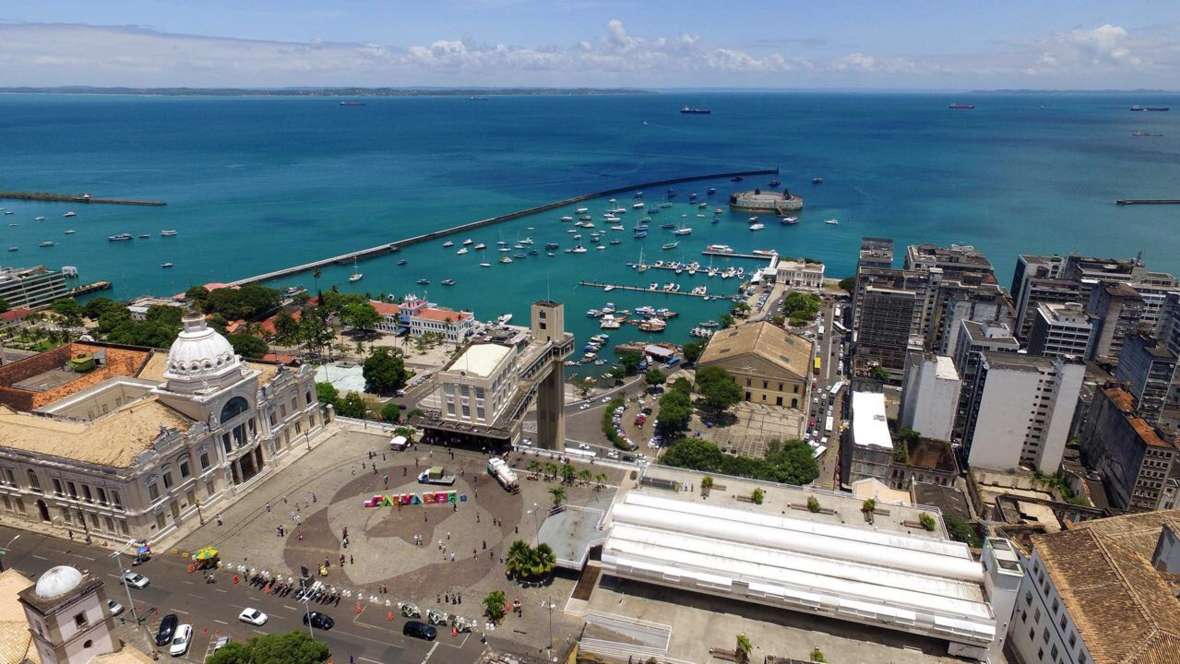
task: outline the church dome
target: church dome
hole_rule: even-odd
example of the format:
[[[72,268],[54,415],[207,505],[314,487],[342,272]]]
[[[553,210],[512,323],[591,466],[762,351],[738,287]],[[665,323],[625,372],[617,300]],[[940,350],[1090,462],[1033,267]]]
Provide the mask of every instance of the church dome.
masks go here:
[[[204,318],[199,314],[190,312],[183,317],[184,328],[170,347],[165,378],[171,381],[185,382],[207,380],[223,376],[234,370],[240,369],[240,361],[231,344],[218,332],[208,327]]]
[[[51,568],[38,579],[35,586],[35,593],[38,598],[48,600],[60,597],[77,589],[82,584],[82,574],[75,568],[63,565]]]

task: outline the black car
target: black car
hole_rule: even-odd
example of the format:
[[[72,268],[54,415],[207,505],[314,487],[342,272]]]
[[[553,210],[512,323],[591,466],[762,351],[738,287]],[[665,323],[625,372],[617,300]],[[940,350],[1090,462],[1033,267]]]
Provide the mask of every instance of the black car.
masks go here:
[[[403,628],[403,635],[430,641],[434,641],[437,635],[437,631],[435,627],[419,621],[408,621]]]
[[[175,633],[179,623],[177,615],[173,614],[167,614],[162,618],[155,640],[157,646],[165,646],[170,643]]]
[[[313,628],[323,630],[330,630],[334,625],[334,621],[331,617],[315,611],[309,613],[305,613],[303,619],[304,626],[310,624]]]

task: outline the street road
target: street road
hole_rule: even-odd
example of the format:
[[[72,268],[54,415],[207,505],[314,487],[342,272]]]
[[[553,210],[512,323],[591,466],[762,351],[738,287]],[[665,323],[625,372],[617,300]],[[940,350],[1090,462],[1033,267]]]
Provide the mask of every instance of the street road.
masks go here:
[[[175,555],[160,555],[134,569],[151,579],[149,587],[131,590],[137,612],[152,638],[162,616],[174,612],[182,623],[193,624],[194,639],[187,656],[173,661],[202,662],[211,639],[228,634],[233,641],[244,641],[261,634],[303,630],[304,604],[294,601],[294,594],[276,598],[244,582],[234,586],[229,571],[217,571],[215,584],[206,583],[199,572],[189,574],[186,561]],[[355,598],[330,607],[312,603],[310,607],[334,618],[336,625],[331,631],[314,631],[314,636],[328,645],[336,663],[380,664],[409,663],[465,664],[476,661],[484,649],[478,631],[453,637],[448,629],[439,627],[439,641],[431,643],[402,636],[404,621],[393,606],[394,620],[388,620],[386,607],[363,603],[358,614]],[[124,606],[125,630],[131,630],[132,620],[126,592],[119,580],[119,568],[109,550],[0,526],[0,541],[7,541],[20,532],[20,536],[3,559],[5,568],[15,568],[32,580],[59,563],[72,566],[103,578],[107,595]],[[261,628],[237,621],[238,614],[245,607],[256,608],[269,615],[269,622]],[[146,640],[142,634],[123,637],[143,650]],[[469,605],[464,607],[466,616],[476,613]],[[123,566],[129,565],[130,558],[123,556]]]

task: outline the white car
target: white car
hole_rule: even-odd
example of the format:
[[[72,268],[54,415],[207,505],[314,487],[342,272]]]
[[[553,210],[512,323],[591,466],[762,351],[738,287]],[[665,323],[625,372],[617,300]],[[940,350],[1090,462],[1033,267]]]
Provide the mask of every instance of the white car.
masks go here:
[[[112,599],[107,599],[107,608],[110,615],[114,616],[118,616],[124,611],[124,607],[116,601]]]
[[[246,608],[239,614],[238,619],[243,622],[257,626],[262,626],[268,621],[268,615],[254,608]]]
[[[589,408],[591,406],[587,403],[583,403],[579,406],[579,410],[585,410]]]
[[[182,656],[186,654],[190,646],[192,638],[192,626],[189,624],[182,624],[178,627],[170,644],[169,651],[170,655],[177,657]]]
[[[122,579],[123,583],[134,588],[141,589],[149,585],[150,579],[142,575],[132,571],[127,571],[123,574]]]
[[[591,446],[587,443],[578,443],[578,448],[582,450],[590,450]]]

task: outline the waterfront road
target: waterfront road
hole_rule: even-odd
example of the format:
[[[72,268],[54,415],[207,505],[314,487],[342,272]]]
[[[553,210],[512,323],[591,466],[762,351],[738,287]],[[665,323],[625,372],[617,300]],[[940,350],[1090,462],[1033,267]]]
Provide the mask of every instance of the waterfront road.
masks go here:
[[[308,629],[303,625],[304,605],[294,600],[294,595],[275,597],[243,583],[234,585],[229,571],[216,572],[217,583],[207,584],[199,573],[189,574],[185,560],[176,555],[160,555],[135,569],[151,579],[145,589],[131,591],[136,610],[153,636],[162,616],[175,612],[181,623],[193,624],[194,640],[187,656],[173,661],[202,662],[211,639],[227,634],[234,641],[244,641],[261,634]],[[479,633],[466,633],[453,638],[449,630],[439,629],[439,641],[431,643],[402,636],[403,619],[396,615],[389,621],[388,609],[365,603],[358,614],[355,601],[341,601],[339,606],[326,607],[311,603],[311,610],[319,610],[335,619],[335,627],[329,631],[315,630],[315,637],[329,645],[335,662],[353,662],[361,664],[425,663],[464,664],[476,661],[484,649]],[[15,568],[32,580],[58,564],[68,564],[104,579],[107,596],[127,607],[127,594],[119,581],[119,567],[107,549],[0,526],[0,542],[20,534],[3,559],[5,568]],[[258,608],[270,616],[268,623],[260,628],[237,621],[237,616],[244,607]],[[144,635],[135,633],[129,608],[120,617],[126,620],[117,627],[126,641],[144,648]]]

